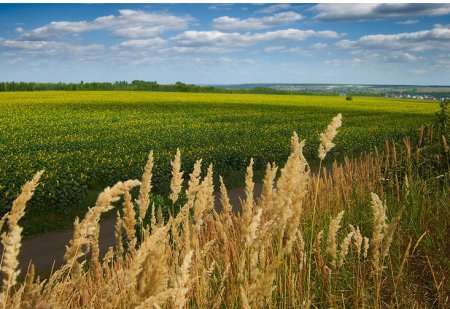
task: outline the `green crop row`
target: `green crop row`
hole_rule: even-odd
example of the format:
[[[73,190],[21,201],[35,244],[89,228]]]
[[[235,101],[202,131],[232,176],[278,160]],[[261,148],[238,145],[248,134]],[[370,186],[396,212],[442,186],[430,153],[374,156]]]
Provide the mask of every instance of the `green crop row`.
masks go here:
[[[252,156],[255,160],[256,168],[261,168],[269,161],[283,162],[289,153],[289,139],[294,130],[303,139],[307,139],[305,154],[312,159],[316,153],[318,136],[326,127],[330,119],[338,113],[342,112],[344,125],[336,140],[334,155],[370,149],[388,139],[398,140],[421,125],[430,123],[437,104],[433,102],[361,97],[354,97],[351,102],[342,97],[175,93],[149,92],[145,93],[125,92],[41,92],[36,93],[0,93],[0,213],[7,211],[19,189],[16,185],[25,183],[37,170],[46,169],[30,207],[63,208],[78,202],[94,184],[110,185],[119,180],[140,177],[149,151],[154,149],[156,164],[153,181],[157,191],[163,191],[170,175],[170,161],[178,146],[182,151],[184,171],[190,171],[195,160],[202,157],[204,163],[213,163],[218,173],[227,170],[242,170]]]

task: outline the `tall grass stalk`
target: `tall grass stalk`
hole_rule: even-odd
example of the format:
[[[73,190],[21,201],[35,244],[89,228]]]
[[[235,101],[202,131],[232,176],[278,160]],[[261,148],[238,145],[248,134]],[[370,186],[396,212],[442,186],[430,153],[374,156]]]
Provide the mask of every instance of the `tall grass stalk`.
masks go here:
[[[40,174],[24,187],[8,217],[8,232],[3,234],[2,240],[5,250],[1,265],[4,280],[1,297],[3,308],[284,308],[333,307],[378,308],[432,307],[437,304],[443,308],[449,305],[446,295],[446,257],[434,258],[429,252],[444,252],[447,239],[442,232],[447,225],[449,186],[448,171],[436,169],[434,163],[413,147],[426,147],[430,141],[426,138],[418,144],[388,145],[384,151],[347,159],[313,175],[303,154],[303,144],[294,132],[291,141],[291,153],[278,176],[276,164],[267,165],[261,198],[253,198],[253,172],[251,160],[246,173],[246,198],[243,202],[244,213],[235,212],[222,178],[220,189],[223,212],[215,211],[212,165],[202,176],[200,160],[194,164],[186,189],[186,201],[182,204],[179,195],[182,189],[181,152],[177,151],[173,164],[170,208],[176,203],[181,204],[178,212],[172,211],[167,218],[153,205],[150,212],[146,210],[152,202],[151,189],[151,154],[141,181],[129,180],[104,189],[83,220],[75,220],[74,235],[67,248],[64,265],[53,272],[43,281],[31,265],[23,280],[18,280],[18,258],[21,227],[17,224],[36,185]],[[99,250],[99,217],[114,207],[119,207],[115,232],[117,245],[104,253]],[[133,188],[140,186],[139,199],[133,200]],[[321,140],[323,149],[330,151],[330,145]]]

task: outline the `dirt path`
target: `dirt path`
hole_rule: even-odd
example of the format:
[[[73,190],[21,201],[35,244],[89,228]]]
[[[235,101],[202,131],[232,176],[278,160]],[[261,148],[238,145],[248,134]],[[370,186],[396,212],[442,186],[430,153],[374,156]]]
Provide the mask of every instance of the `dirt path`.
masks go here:
[[[38,273],[45,274],[50,272],[54,263],[55,270],[62,264],[66,248],[73,235],[73,229],[64,231],[50,232],[23,240],[19,257],[21,272],[23,275],[25,273],[31,260],[35,266]],[[106,219],[100,222],[100,249],[102,253],[106,252],[110,246],[115,246],[114,230],[115,226],[115,219]],[[243,199],[245,195],[243,188],[229,190],[230,201],[232,205],[240,205],[239,198]],[[216,192],[215,199],[215,208],[219,211],[221,207],[220,200],[220,194]],[[262,188],[262,184],[255,184],[255,198],[260,196]],[[233,209],[236,211],[239,209]],[[1,245],[0,250],[2,251]]]

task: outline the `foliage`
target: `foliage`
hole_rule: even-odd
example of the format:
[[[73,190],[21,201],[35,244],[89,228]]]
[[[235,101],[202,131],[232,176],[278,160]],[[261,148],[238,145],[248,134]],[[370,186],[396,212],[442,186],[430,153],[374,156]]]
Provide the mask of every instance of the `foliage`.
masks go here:
[[[104,190],[83,220],[75,222],[74,236],[67,249],[65,264],[44,281],[37,277],[33,265],[29,268],[23,282],[17,282],[17,257],[20,246],[20,227],[17,222],[39,179],[39,173],[23,189],[8,217],[8,227],[2,237],[7,254],[1,265],[3,275],[8,275],[0,293],[0,303],[5,308],[82,308],[86,307],[107,308],[331,308],[339,307],[372,308],[448,308],[449,249],[448,244],[450,178],[448,173],[438,178],[434,169],[422,161],[421,148],[433,143],[429,133],[421,143],[407,139],[400,143],[388,142],[382,152],[366,153],[354,158],[347,157],[340,165],[336,161],[330,170],[315,174],[311,173],[302,151],[303,147],[295,133],[291,140],[291,154],[279,174],[275,165],[268,165],[261,198],[253,199],[252,163],[247,167],[246,198],[241,202],[242,212],[236,213],[231,211],[225,189],[221,190],[223,211],[217,213],[212,195],[214,191],[210,170],[202,175],[191,174],[186,199],[181,202],[179,211],[166,219],[153,210],[147,213],[149,225],[136,221],[136,213],[142,207],[130,197],[131,188],[145,183],[145,179],[122,182]],[[100,214],[109,210],[122,195],[130,198],[118,214],[116,233],[117,244],[104,254],[99,251],[98,235]],[[178,168],[175,164],[171,174],[177,177]],[[141,225],[137,236],[134,224]]]
[[[341,111],[345,112],[344,127],[336,139],[337,147],[331,152],[329,161],[340,154],[370,149],[388,139],[399,140],[416,128],[431,121],[435,106],[429,102],[424,102],[365,97],[348,103],[339,97],[253,95],[231,94],[212,94],[145,92],[62,92],[16,93],[0,93],[0,192],[1,214],[6,212],[20,189],[16,184],[26,181],[38,168],[46,170],[29,209],[40,209],[45,212],[51,212],[56,209],[63,210],[79,203],[90,190],[113,184],[118,179],[136,178],[140,176],[149,149],[154,149],[156,154],[153,180],[155,193],[164,194],[170,179],[170,158],[179,146],[184,155],[182,166],[185,170],[199,158],[203,158],[204,166],[213,162],[216,175],[236,170],[243,171],[250,157],[254,157],[256,171],[262,169],[267,162],[283,162],[288,156],[288,136],[294,129],[307,139],[317,139],[321,130],[332,116]],[[314,158],[317,147],[307,143],[304,150],[306,155]]]
[[[449,100],[442,100],[440,103],[440,109],[439,111],[435,113],[435,124],[438,128],[441,136],[446,136],[447,131],[447,127],[449,120],[448,109],[448,105],[450,102]]]
[[[222,93],[243,93],[266,94],[290,94],[294,92],[290,91],[285,91],[268,87],[256,87],[245,89],[229,88],[209,86],[200,86],[192,84],[187,84],[180,82],[173,84],[165,85],[159,84],[155,81],[149,81],[135,80],[130,83],[126,81],[117,81],[113,83],[107,82],[91,82],[85,83],[82,81],[79,83],[65,83],[61,82],[57,83],[16,82],[0,82],[0,92],[20,92],[24,91],[28,92],[37,91],[152,91],[177,92]]]

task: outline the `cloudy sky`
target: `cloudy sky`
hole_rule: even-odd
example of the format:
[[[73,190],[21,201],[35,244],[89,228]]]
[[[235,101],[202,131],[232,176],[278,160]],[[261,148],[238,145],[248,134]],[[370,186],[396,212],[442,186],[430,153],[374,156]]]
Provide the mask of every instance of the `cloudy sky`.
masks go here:
[[[234,4],[91,4],[0,4],[0,81],[108,81],[141,79],[169,83],[180,81],[189,83],[214,84],[280,82],[287,83],[354,83],[377,84],[450,84],[450,4]]]

